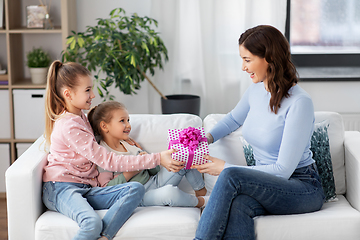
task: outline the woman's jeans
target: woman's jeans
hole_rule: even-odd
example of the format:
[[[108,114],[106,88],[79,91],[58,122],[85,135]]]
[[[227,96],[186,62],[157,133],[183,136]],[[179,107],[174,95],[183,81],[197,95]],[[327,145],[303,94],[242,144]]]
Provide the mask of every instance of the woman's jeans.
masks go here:
[[[194,207],[198,204],[198,200],[196,196],[186,193],[182,191],[177,187],[184,176],[185,176],[188,181],[192,187],[196,191],[206,187],[201,173],[195,169],[187,170],[183,169],[175,173],[167,171],[165,168],[161,168],[160,172],[159,172],[154,176],[150,178],[148,182],[144,185],[146,192],[140,206],[163,206],[188,207]]]
[[[209,240],[224,239],[230,239],[255,240],[254,217],[267,214],[296,214],[313,212],[321,209],[325,198],[320,180],[315,163],[302,168],[296,169],[290,179],[286,179],[253,169],[237,167],[232,167],[224,169],[219,176],[210,197],[208,204],[204,210],[198,225],[195,239]]]
[[[144,187],[141,183],[134,182],[108,187],[92,187],[86,184],[63,182],[45,182],[43,185],[43,201],[48,209],[62,213],[77,222],[80,228],[73,239],[94,240],[104,236],[111,240],[114,237],[120,228],[130,216],[139,204],[144,195]],[[108,209],[103,219],[93,210]]]

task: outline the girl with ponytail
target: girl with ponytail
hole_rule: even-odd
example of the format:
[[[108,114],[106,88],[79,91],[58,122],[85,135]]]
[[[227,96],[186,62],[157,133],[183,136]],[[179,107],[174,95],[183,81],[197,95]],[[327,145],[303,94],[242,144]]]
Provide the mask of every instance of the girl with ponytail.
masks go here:
[[[170,171],[176,172],[183,168],[182,164],[172,159],[171,154],[175,151],[169,150],[160,153],[132,156],[116,155],[97,143],[89,121],[82,110],[90,110],[91,102],[94,97],[92,80],[89,70],[77,63],[63,63],[59,61],[54,61],[49,68],[45,102],[46,123],[45,132],[46,143],[50,148],[50,152],[47,157],[48,162],[44,168],[43,179],[43,202],[48,209],[59,212],[71,218],[78,223],[79,229],[73,239],[93,240],[98,239],[112,239],[120,228],[130,216],[134,209],[138,206],[144,195],[144,186],[137,182],[132,182],[103,188],[99,186],[97,165],[104,169],[121,172],[136,169],[147,169],[152,168],[160,164]],[[95,210],[108,209],[106,215],[101,219]]]

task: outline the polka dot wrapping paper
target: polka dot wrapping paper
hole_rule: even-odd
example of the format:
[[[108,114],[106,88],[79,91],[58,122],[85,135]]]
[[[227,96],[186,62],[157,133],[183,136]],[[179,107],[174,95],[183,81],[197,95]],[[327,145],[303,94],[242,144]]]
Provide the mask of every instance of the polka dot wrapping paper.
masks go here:
[[[179,150],[171,155],[173,159],[181,162],[185,162],[185,169],[190,169],[192,165],[200,165],[208,162],[208,160],[204,159],[204,155],[209,153],[208,145],[204,130],[203,128],[188,127],[184,129],[168,129],[168,135],[169,149],[175,149]]]

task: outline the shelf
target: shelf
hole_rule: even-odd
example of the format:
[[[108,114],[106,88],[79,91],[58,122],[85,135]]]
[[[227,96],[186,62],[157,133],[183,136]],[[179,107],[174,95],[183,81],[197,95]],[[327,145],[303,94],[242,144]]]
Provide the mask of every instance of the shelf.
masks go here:
[[[14,139],[13,142],[16,143],[32,143],[36,141],[36,139]]]
[[[12,83],[12,88],[17,89],[37,89],[42,88],[40,89],[46,88],[46,84],[34,84],[32,83],[30,78],[25,78],[27,79],[22,79],[19,81],[15,81],[17,82]]]
[[[62,32],[61,27],[56,27],[53,29],[42,29],[30,28],[22,27],[24,28],[11,29],[10,28],[9,33],[16,34],[39,34],[37,33],[46,34],[50,34],[57,33],[61,34]]]
[[[46,84],[33,84],[30,79],[30,72],[26,64],[26,53],[35,47],[40,47],[49,52],[52,60],[59,59],[60,54],[66,47],[66,38],[72,31],[76,31],[77,24],[76,17],[76,1],[72,0],[64,0],[52,1],[50,13],[54,24],[54,29],[26,28],[26,13],[25,6],[38,4],[38,0],[4,0],[4,28],[0,28],[0,47],[1,51],[0,56],[2,67],[7,69],[7,75],[0,75],[0,81],[8,80],[8,84],[0,85],[0,91],[8,90],[8,102],[10,110],[9,118],[10,122],[10,137],[6,139],[0,139],[0,143],[10,143],[10,152],[11,164],[15,161],[17,156],[16,147],[16,143],[32,143],[37,139],[15,139],[15,119],[14,92],[23,89],[46,89]],[[27,120],[31,120],[33,116],[28,116]],[[19,105],[26,104],[22,102]],[[6,103],[0,102],[1,105]]]

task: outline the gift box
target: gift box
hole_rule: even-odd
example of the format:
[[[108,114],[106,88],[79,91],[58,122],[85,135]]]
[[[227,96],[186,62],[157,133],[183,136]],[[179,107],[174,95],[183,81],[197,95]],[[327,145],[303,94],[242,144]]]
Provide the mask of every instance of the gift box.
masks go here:
[[[169,129],[168,132],[169,149],[177,149],[178,151],[172,154],[172,158],[178,161],[185,162],[185,169],[190,169],[192,165],[200,165],[208,162],[208,160],[204,159],[204,155],[209,153],[208,145],[204,130],[203,128],[189,127],[185,129]]]

